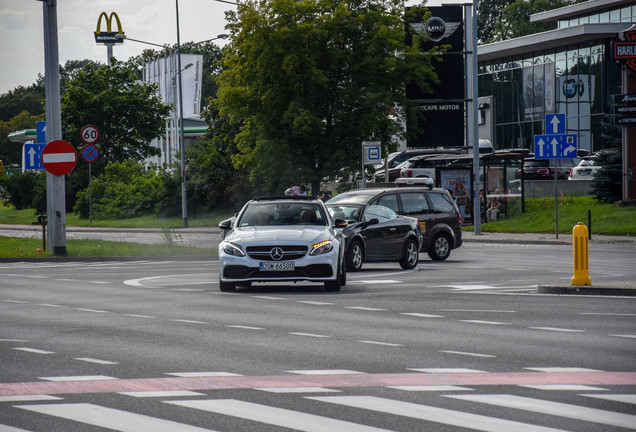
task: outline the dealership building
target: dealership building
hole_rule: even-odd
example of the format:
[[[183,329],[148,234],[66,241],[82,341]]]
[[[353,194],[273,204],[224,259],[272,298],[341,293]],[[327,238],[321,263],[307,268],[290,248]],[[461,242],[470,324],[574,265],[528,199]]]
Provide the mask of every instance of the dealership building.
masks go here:
[[[613,60],[612,44],[636,22],[636,1],[616,0],[594,0],[532,15],[530,22],[557,22],[557,29],[522,37],[478,46],[478,89],[480,100],[480,138],[490,139],[496,149],[523,148],[533,150],[533,135],[545,133],[545,115],[554,113],[565,114],[567,122],[566,132],[578,135],[578,148],[592,152],[604,149],[601,124],[608,120],[605,115],[612,112],[612,95],[626,93],[623,89],[622,66]]]

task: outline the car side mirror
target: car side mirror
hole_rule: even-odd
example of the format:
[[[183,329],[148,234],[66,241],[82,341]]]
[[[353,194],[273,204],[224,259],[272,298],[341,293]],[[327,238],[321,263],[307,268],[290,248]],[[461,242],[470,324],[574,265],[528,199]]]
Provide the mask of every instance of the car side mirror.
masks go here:
[[[221,230],[228,230],[232,229],[232,219],[227,219],[222,221],[221,221],[218,226]]]
[[[340,218],[336,218],[334,221],[334,224],[335,228],[344,228],[348,226],[348,222],[345,220]]]
[[[367,221],[365,221],[365,227],[370,225],[374,225],[379,223],[379,220],[376,218],[374,218]]]

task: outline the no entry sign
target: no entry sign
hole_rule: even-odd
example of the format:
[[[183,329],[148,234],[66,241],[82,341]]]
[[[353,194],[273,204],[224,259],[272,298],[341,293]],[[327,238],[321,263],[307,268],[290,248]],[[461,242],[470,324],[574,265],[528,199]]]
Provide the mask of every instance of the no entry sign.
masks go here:
[[[72,145],[65,141],[61,140],[55,140],[47,144],[43,149],[41,155],[42,163],[47,172],[56,175],[65,175],[72,171],[76,164],[77,160],[77,156],[75,150]]]

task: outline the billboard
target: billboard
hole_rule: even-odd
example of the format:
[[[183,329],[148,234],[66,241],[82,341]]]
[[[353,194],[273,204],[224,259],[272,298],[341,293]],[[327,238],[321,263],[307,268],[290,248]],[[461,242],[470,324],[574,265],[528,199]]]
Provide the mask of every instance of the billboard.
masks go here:
[[[407,96],[415,103],[415,112],[411,113],[415,119],[416,124],[411,120],[407,125],[408,134],[407,147],[465,146],[464,136],[465,98],[464,58],[464,37],[463,6],[454,5],[428,8],[418,7],[407,8],[407,44],[411,45],[413,33],[429,37],[422,45],[422,50],[427,51],[441,45],[450,45],[450,51],[441,55],[442,61],[435,64],[435,70],[440,80],[440,84],[430,83],[433,93],[424,93],[416,85],[406,85]],[[426,11],[431,11],[431,16],[427,18]]]

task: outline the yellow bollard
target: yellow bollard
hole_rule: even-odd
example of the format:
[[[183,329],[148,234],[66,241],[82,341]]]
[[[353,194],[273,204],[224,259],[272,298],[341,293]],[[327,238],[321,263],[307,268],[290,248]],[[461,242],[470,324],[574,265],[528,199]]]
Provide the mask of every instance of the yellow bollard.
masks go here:
[[[573,229],[573,267],[574,273],[571,279],[571,285],[591,285],[591,280],[589,276],[588,261],[588,228],[580,221]]]

